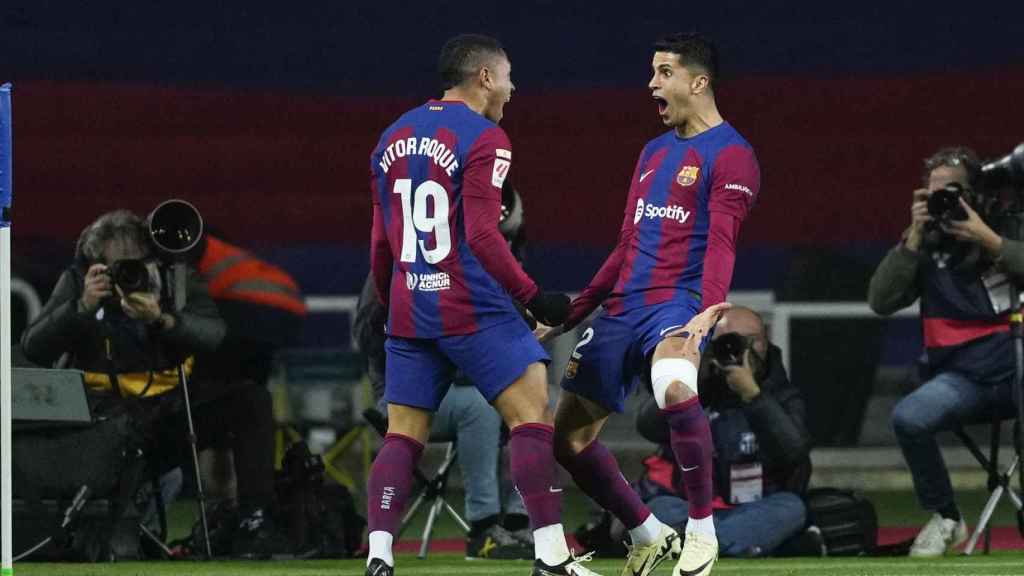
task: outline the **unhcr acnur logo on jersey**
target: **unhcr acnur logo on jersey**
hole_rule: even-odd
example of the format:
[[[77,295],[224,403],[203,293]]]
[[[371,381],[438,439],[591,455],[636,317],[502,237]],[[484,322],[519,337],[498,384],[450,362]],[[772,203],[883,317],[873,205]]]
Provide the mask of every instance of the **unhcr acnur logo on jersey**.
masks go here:
[[[449,274],[445,272],[438,272],[430,274],[419,274],[408,272],[406,274],[406,286],[411,291],[415,291],[430,292],[450,289],[451,283]]]

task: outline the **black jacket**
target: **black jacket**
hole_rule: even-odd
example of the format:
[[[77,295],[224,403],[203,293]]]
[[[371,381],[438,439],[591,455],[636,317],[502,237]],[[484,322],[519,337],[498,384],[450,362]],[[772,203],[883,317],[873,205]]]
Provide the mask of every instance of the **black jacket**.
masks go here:
[[[84,275],[78,267],[71,267],[62,274],[41,313],[23,332],[21,342],[26,358],[41,366],[52,366],[65,353],[70,354],[71,360],[68,366],[90,372],[109,373],[112,367],[119,374],[172,368],[189,356],[201,352],[214,352],[224,337],[225,326],[204,284],[195,271],[189,269],[187,280],[187,300],[183,310],[171,313],[165,305],[164,311],[174,314],[176,322],[173,330],[162,332],[147,328],[141,321],[129,319],[114,304],[103,320],[97,319],[97,314],[79,310],[78,305],[84,286]],[[106,348],[107,338],[111,343],[109,357]]]
[[[770,345],[767,360],[767,374],[759,384],[762,392],[747,405],[730,391],[722,394],[701,394],[706,412],[741,413],[755,434],[760,448],[759,455],[763,468],[766,493],[782,490],[801,493],[806,490],[811,470],[810,458],[811,438],[806,425],[806,406],[800,390],[789,381],[782,359],[781,351],[776,345]],[[669,443],[668,423],[651,396],[645,401],[637,416],[637,430],[644,438],[663,446]],[[664,448],[663,455],[672,458],[672,451]],[[719,382],[718,387],[726,387],[725,382]],[[716,446],[723,439],[714,438]],[[678,476],[678,467],[674,466],[675,476]],[[679,486],[679,482],[674,478],[674,485]]]
[[[372,386],[375,398],[379,400],[384,396],[385,342],[386,338],[385,327],[387,316],[387,310],[379,301],[375,289],[372,275],[368,275],[361,292],[358,301],[353,327],[356,342],[360,351],[367,357],[368,365],[368,378]]]

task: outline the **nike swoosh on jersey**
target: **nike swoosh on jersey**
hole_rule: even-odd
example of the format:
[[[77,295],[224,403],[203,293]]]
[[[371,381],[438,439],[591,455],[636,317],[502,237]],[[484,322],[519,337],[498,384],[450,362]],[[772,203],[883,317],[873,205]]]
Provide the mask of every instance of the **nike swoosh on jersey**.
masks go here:
[[[681,465],[681,467],[682,471],[687,472],[697,469],[699,466],[700,465],[696,465],[692,467],[688,468],[684,466]]]
[[[678,572],[679,576],[696,576],[702,572],[713,560],[714,559],[710,559],[693,571],[688,571],[680,568]]]
[[[650,174],[654,171],[654,169],[650,169],[640,175],[639,180],[639,182],[641,182]]]
[[[675,329],[683,327],[685,325],[679,324],[681,325],[674,325],[661,330],[659,333],[659,336],[663,336],[668,332]]]

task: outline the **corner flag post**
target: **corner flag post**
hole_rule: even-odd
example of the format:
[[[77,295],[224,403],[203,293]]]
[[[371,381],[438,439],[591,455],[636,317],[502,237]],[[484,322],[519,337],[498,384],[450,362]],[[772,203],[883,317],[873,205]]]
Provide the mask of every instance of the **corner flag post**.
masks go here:
[[[11,429],[12,409],[11,330],[12,326],[11,291],[11,259],[10,255],[11,235],[11,219],[10,212],[13,183],[13,165],[11,99],[11,84],[0,84],[0,507],[2,514],[0,521],[0,561],[0,576],[13,576],[12,485]]]

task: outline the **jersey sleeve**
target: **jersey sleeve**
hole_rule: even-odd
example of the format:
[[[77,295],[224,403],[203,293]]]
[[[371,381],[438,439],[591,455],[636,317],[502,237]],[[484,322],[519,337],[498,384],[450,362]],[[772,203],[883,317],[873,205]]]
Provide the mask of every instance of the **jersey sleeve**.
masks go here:
[[[481,134],[473,144],[467,155],[466,164],[463,174],[462,196],[467,196],[490,199],[494,198],[500,202],[503,184],[511,168],[511,146],[508,137],[500,127],[494,127]]]
[[[502,187],[511,167],[511,148],[508,138],[500,128],[493,128],[481,135],[469,151],[463,175],[462,202],[467,244],[485,271],[497,281],[516,301],[525,304],[538,293],[538,288],[516,259],[499,229]]]
[[[731,282],[735,260],[735,246],[740,226],[740,220],[730,214],[719,212],[712,212],[708,238],[707,252],[705,256],[701,287],[702,300],[702,309],[724,301],[727,295]]]
[[[747,146],[733,145],[722,150],[716,159],[712,171],[712,185],[709,206],[709,211],[728,214],[741,221],[745,218],[758,198],[760,186],[760,176],[759,165],[752,149]]]
[[[379,202],[375,182],[372,186],[373,192],[373,216],[371,232],[371,252],[370,256],[371,268],[371,273],[378,298],[386,308],[388,304],[388,294],[391,282],[393,263],[393,257],[387,235],[386,226],[384,221],[382,208]]]

